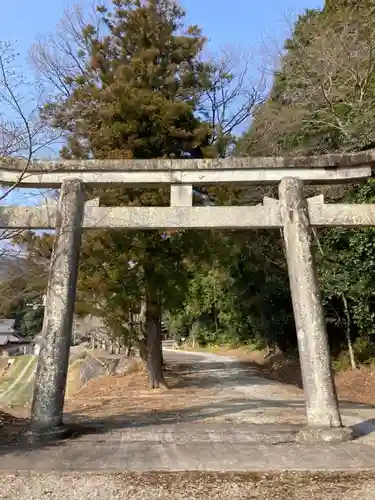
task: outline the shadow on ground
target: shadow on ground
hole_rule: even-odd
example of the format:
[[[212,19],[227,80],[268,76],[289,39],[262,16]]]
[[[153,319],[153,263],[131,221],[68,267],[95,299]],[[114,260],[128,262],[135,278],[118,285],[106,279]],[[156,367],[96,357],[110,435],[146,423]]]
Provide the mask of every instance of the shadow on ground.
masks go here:
[[[85,435],[96,435],[109,433],[113,431],[146,428],[150,426],[203,423],[217,417],[224,417],[224,421],[230,423],[233,416],[249,410],[286,409],[304,410],[305,405],[302,396],[298,399],[268,399],[248,397],[244,393],[241,397],[228,399],[228,401],[214,402],[169,410],[138,411],[112,414],[99,418],[91,417],[84,414],[111,406],[111,400],[102,401],[64,415],[64,420],[69,431],[67,439],[52,443],[39,443],[32,445],[19,444],[0,447],[0,455],[5,455],[14,451],[15,447],[19,448],[36,449],[64,444],[69,440],[75,440]],[[178,388],[229,388],[241,386],[280,386],[278,382],[264,378],[258,368],[252,362],[199,362],[195,359],[190,363],[186,359],[182,363],[172,359],[169,365],[172,369],[173,373],[171,389]],[[357,436],[362,436],[374,432],[375,419],[369,419],[352,427]],[[340,404],[341,409],[351,410],[362,408],[367,409],[375,407],[346,401]]]
[[[286,388],[289,384],[282,384],[276,380],[269,377],[265,377],[262,371],[254,362],[248,361],[242,361],[238,362],[229,362],[225,363],[219,362],[199,362],[194,364],[178,363],[172,365],[174,369],[178,371],[181,376],[171,388],[201,387],[209,389],[212,388],[218,388],[218,375],[220,378],[220,386],[229,388],[231,387],[248,385],[251,386],[257,385],[264,386],[274,386],[276,389],[281,387]],[[375,405],[372,405],[350,401],[342,400],[340,403],[340,409],[375,409]],[[291,405],[296,406],[299,402],[301,407],[305,407],[302,398],[301,401],[290,402],[289,400],[281,401],[287,407]],[[296,394],[298,390],[293,383]]]
[[[68,432],[65,439],[51,443],[21,444],[11,445],[0,447],[0,455],[4,456],[16,449],[24,448],[26,450],[40,449],[51,446],[56,447],[70,440],[75,440],[85,436],[103,434],[102,443],[106,443],[105,434],[116,431],[147,428],[149,426],[158,426],[189,423],[193,424],[202,423],[207,419],[220,416],[231,415],[255,408],[300,408],[304,406],[301,401],[265,400],[254,400],[245,403],[243,399],[234,399],[226,404],[199,405],[189,408],[182,408],[173,411],[153,412],[136,412],[119,415],[110,415],[104,418],[88,418],[83,415],[84,411],[95,409],[95,405],[84,410],[72,412],[65,415],[65,421]],[[374,431],[375,419],[371,419],[352,426],[356,437],[363,436]],[[267,423],[263,426],[267,429]]]

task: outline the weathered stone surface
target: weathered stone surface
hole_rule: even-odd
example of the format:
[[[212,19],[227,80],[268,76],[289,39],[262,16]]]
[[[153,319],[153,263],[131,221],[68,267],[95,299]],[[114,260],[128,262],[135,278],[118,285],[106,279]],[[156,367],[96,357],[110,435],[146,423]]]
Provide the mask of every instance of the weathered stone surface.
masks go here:
[[[299,433],[296,436],[296,441],[299,442],[320,443],[323,442],[343,442],[352,440],[354,434],[352,428],[336,427],[310,428],[301,429]]]
[[[173,184],[170,188],[170,205],[175,207],[182,206],[192,206],[193,185],[189,184]]]
[[[88,229],[100,228],[155,229],[177,228],[186,229],[201,228],[221,228],[226,229],[239,228],[258,228],[262,227],[277,228],[283,226],[278,210],[272,207],[252,206],[248,207],[240,206],[219,206],[195,207],[183,206],[182,203],[187,203],[187,198],[180,198],[181,206],[167,207],[97,207],[85,206],[84,215],[81,228]],[[54,228],[56,224],[56,210],[48,207],[44,208],[16,207],[11,209],[7,208],[0,216],[0,227],[11,228]],[[177,199],[173,201],[177,204]]]
[[[314,168],[339,168],[357,166],[375,165],[375,148],[367,151],[352,153],[340,153],[312,156],[255,157],[203,159],[145,159],[101,160],[97,159],[89,160],[64,160],[46,161],[34,160],[27,168],[27,173],[46,171],[110,171],[153,170],[200,170],[223,169],[257,169],[261,168],[268,169],[299,168],[309,169]],[[20,173],[25,171],[26,159],[10,157],[1,159],[0,164],[0,169],[15,171]]]
[[[81,236],[81,224],[83,215],[84,199],[84,192],[82,184],[79,180],[63,182],[60,196],[56,238],[51,259],[50,271],[42,333],[43,338],[39,355],[31,414],[30,432],[37,434],[45,433],[56,434],[57,430],[61,424],[72,332],[72,328]]]
[[[144,363],[140,357],[141,356],[129,357],[123,357],[119,361],[115,369],[115,374],[121,376],[125,376],[129,375],[133,373],[141,372],[145,367]]]
[[[71,431],[68,427],[61,425],[56,426],[47,428],[29,428],[21,437],[19,441],[21,445],[46,445],[51,444],[59,440],[64,440],[71,436]]]
[[[325,204],[321,206],[320,210],[313,210],[312,215],[313,225],[317,227],[344,227],[348,228],[363,227],[371,227],[375,226],[375,204]]]
[[[192,207],[188,206],[189,195],[185,193],[178,202],[177,195],[172,199],[173,207],[99,207],[89,204],[85,206],[82,228],[86,229],[105,228],[150,229],[177,228],[183,229],[196,228],[266,228],[283,228],[279,202],[269,198],[264,198],[264,206]],[[322,204],[322,197],[318,196],[307,200],[309,211],[310,224],[314,227],[368,227],[375,226],[375,204],[362,205],[358,204]],[[53,229],[56,224],[56,207],[3,207],[0,213],[0,228],[25,229],[31,228],[40,229]]]
[[[273,168],[260,164],[257,168],[242,166],[233,162],[232,166],[224,165],[218,169],[215,164],[207,163],[208,167],[199,168],[194,164],[187,163],[173,164],[173,168],[169,168],[165,164],[161,164],[162,168],[138,169],[90,169],[89,165],[86,169],[70,167],[63,171],[52,169],[41,171],[31,171],[25,176],[20,179],[17,171],[0,169],[0,182],[4,184],[15,184],[30,187],[42,187],[59,188],[63,180],[79,178],[87,185],[99,185],[103,186],[119,184],[135,187],[142,186],[142,187],[174,184],[181,183],[197,185],[220,184],[236,184],[247,185],[253,183],[261,185],[271,185],[280,182],[282,178],[289,176],[296,176],[308,183],[317,184],[327,183],[331,184],[365,180],[371,176],[371,166],[339,167],[335,168],[319,167],[315,168],[297,167]],[[180,160],[184,163],[191,160]],[[145,160],[145,165],[149,164]]]
[[[312,233],[309,219],[308,208],[303,192],[303,184],[300,179],[292,178],[286,178],[280,184],[279,190],[281,210],[284,223],[284,235],[290,284],[296,326],[306,404],[308,424],[312,427],[341,427],[341,421],[331,367],[330,355],[323,310],[316,274],[316,266],[311,248],[312,242]]]

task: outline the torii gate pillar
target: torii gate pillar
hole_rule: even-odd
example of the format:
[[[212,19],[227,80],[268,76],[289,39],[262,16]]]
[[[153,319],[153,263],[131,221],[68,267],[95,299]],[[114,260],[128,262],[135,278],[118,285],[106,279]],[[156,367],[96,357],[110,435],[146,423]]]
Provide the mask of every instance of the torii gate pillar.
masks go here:
[[[317,278],[316,266],[312,250],[312,232],[310,223],[308,205],[303,193],[303,180],[296,178],[284,178],[279,185],[279,197],[281,214],[284,226],[284,238],[286,250],[289,277],[297,335],[307,414],[308,428],[300,433],[300,438],[310,440],[343,440],[350,439],[352,435],[351,429],[343,428],[338,403],[331,365],[331,360],[323,309]]]
[[[79,180],[74,179],[62,182],[57,217],[56,237],[51,258],[50,270],[42,332],[42,342],[38,360],[34,392],[31,410],[30,426],[27,435],[29,441],[54,438],[63,432],[62,419],[71,342],[75,299],[82,230],[82,222],[84,211],[84,192],[83,183]]]

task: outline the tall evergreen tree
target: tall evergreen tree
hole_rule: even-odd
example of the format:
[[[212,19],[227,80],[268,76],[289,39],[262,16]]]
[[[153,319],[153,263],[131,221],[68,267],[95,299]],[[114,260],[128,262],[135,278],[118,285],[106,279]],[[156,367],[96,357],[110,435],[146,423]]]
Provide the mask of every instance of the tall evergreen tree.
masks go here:
[[[66,158],[173,158],[196,157],[209,152],[209,127],[197,118],[196,110],[200,95],[209,78],[209,67],[201,62],[200,56],[205,40],[197,26],[183,27],[184,12],[174,0],[113,0],[111,9],[99,7],[100,22],[105,29],[104,37],[91,25],[84,25],[81,34],[85,49],[78,53],[82,60],[82,73],[67,81],[70,91],[68,97],[49,103],[45,110],[46,117],[50,118],[54,126],[66,132],[67,144],[62,153]],[[107,279],[108,286],[101,293],[107,296],[118,295],[127,304],[129,287],[123,285],[135,274],[127,265],[130,260],[135,262],[139,288],[132,295],[139,301],[146,300],[146,327],[148,354],[149,386],[153,388],[163,384],[160,321],[162,305],[175,298],[178,291],[183,289],[183,260],[192,248],[191,239],[183,235],[173,243],[163,240],[159,232],[136,232],[129,234],[109,232],[88,236],[84,253],[82,281],[92,285],[92,272],[100,281]],[[169,196],[164,189],[112,189],[97,191],[103,205],[167,205]],[[104,313],[113,302],[104,300]]]

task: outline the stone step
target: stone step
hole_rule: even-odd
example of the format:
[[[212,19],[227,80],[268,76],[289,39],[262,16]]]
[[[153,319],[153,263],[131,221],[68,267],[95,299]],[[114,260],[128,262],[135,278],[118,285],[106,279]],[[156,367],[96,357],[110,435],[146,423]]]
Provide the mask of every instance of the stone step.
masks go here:
[[[207,423],[182,423],[139,426],[137,425],[111,430],[103,426],[98,426],[96,430],[86,432],[83,423],[81,440],[95,442],[104,440],[108,442],[119,441],[128,443],[135,442],[172,443],[176,444],[220,442],[255,443],[261,443],[270,444],[295,442],[297,434],[304,426],[293,424],[251,424],[215,422]]]
[[[210,442],[178,444],[174,443],[159,443],[144,441],[128,442],[124,441],[110,442],[103,435],[103,442],[92,442],[73,440],[55,446],[25,449],[1,448],[2,457],[0,471],[52,471],[131,472],[140,473],[149,471],[158,472],[200,471],[211,472],[250,472],[315,471],[339,472],[348,471],[371,471],[375,474],[375,448],[369,445],[358,443],[323,443],[314,445],[287,443],[277,445],[233,442]]]

